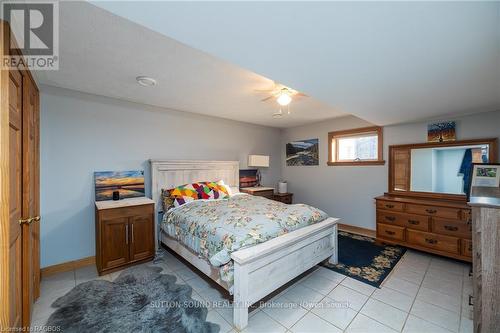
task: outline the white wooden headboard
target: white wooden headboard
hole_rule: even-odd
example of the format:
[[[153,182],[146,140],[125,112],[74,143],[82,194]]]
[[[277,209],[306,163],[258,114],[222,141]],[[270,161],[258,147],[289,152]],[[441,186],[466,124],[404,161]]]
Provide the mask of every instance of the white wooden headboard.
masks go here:
[[[152,199],[154,200],[157,214],[162,211],[161,194],[161,189],[169,189],[181,185],[201,181],[214,181],[223,180],[226,185],[233,187],[239,187],[239,161],[214,161],[192,160],[160,160],[150,159],[151,169],[151,183]]]

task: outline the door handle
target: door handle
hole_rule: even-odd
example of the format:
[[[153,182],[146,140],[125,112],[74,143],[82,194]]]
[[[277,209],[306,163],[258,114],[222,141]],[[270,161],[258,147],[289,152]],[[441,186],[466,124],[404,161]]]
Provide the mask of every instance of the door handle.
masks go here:
[[[134,225],[132,222],[131,227],[131,242],[134,243]]]
[[[42,219],[41,218],[40,216],[34,216],[36,217],[32,217],[24,219],[19,219],[18,221],[20,225],[26,224],[30,224],[34,222],[38,222]]]
[[[128,227],[128,225],[127,223],[125,231],[126,237],[126,243],[128,246],[129,242]]]
[[[18,221],[20,225],[26,224],[30,224],[33,220],[33,218],[29,218],[25,219],[19,219]]]

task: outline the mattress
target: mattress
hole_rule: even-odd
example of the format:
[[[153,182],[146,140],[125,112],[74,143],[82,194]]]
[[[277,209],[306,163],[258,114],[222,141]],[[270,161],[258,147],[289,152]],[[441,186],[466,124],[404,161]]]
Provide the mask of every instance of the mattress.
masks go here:
[[[218,267],[221,279],[227,283],[231,294],[234,276],[231,253],[260,243],[309,225],[323,221],[328,217],[326,213],[316,208],[303,204],[288,205],[261,197],[244,194],[236,194],[227,199],[209,200],[196,200],[171,209],[164,215],[162,223],[162,230],[197,254],[201,258],[208,260],[212,266]]]

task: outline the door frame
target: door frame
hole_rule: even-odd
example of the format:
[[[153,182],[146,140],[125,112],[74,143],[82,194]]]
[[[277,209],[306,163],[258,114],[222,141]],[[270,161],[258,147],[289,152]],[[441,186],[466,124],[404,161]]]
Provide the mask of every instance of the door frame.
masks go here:
[[[0,309],[4,309],[0,313],[0,328],[6,328],[10,326],[9,299],[9,292],[10,288],[9,273],[10,269],[9,264],[9,242],[10,238],[9,227],[10,192],[9,175],[9,97],[9,71],[0,69],[0,196],[3,200],[0,200]],[[4,54],[8,47],[9,28],[6,22],[0,20],[0,54]]]

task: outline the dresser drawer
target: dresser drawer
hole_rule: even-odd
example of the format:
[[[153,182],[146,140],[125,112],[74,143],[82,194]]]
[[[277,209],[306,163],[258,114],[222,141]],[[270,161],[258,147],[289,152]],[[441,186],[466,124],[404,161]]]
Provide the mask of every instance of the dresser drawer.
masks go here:
[[[461,221],[439,218],[434,218],[432,224],[432,231],[436,233],[441,234],[459,237],[467,238],[471,238],[471,224]]]
[[[402,216],[403,214],[397,212],[387,211],[377,209],[377,222],[390,225],[394,225],[405,226],[404,219]]]
[[[426,215],[446,218],[453,219],[461,219],[461,210],[458,208],[442,207],[423,205],[411,204],[407,204],[406,208],[406,212],[410,213]]]
[[[424,232],[412,230],[407,230],[407,237],[408,242],[414,244],[430,248],[437,250],[458,254],[459,252],[459,243],[460,239],[455,237],[447,236]]]
[[[379,237],[389,239],[404,241],[404,227],[397,226],[378,223],[377,226],[377,233]]]
[[[462,239],[461,242],[461,254],[465,256],[472,257],[473,246],[472,245],[472,240],[468,239]]]
[[[406,227],[413,229],[425,231],[429,231],[429,217],[420,215],[414,215],[395,212],[379,210],[377,210],[377,220],[379,223],[383,223],[392,225],[396,225]]]
[[[381,200],[377,200],[376,206],[379,210],[380,209],[395,211],[403,211],[403,203],[396,202],[390,201]]]

